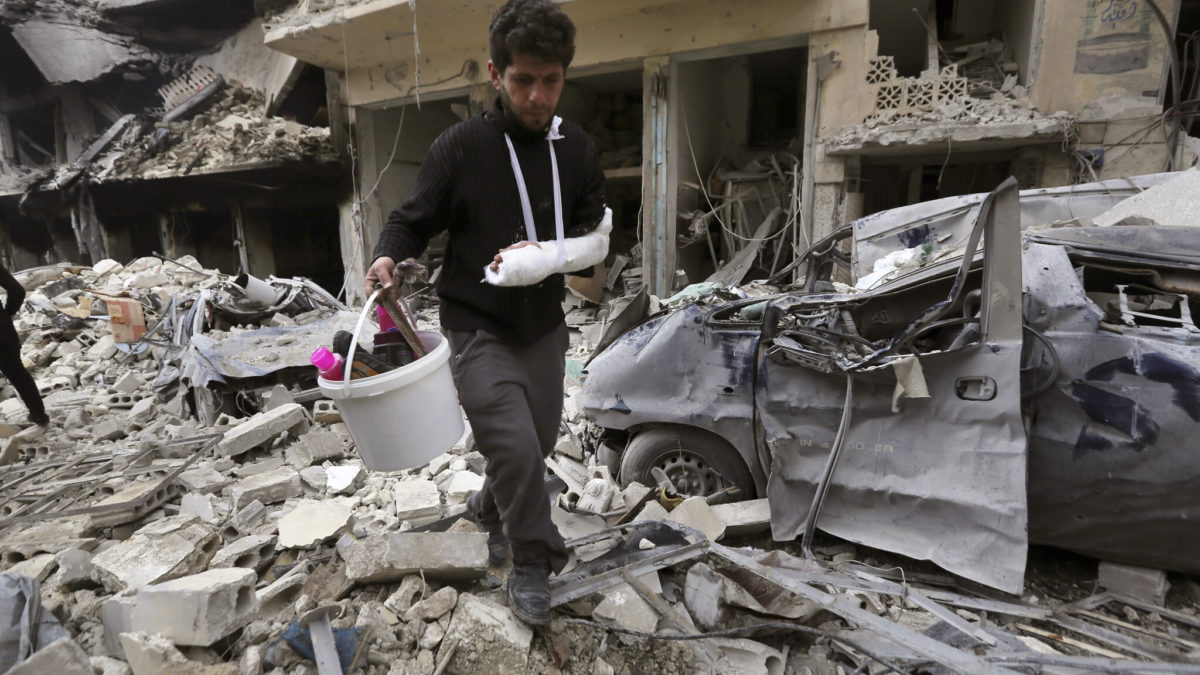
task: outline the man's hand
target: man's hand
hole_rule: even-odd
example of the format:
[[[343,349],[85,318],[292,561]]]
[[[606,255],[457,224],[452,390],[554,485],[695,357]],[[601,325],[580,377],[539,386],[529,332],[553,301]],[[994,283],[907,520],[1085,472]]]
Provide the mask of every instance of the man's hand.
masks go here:
[[[505,252],[522,248],[528,246],[534,246],[540,249],[541,247],[539,242],[523,241],[502,249],[494,258],[489,268],[494,272],[498,271],[499,267],[499,264],[503,262],[502,255]]]

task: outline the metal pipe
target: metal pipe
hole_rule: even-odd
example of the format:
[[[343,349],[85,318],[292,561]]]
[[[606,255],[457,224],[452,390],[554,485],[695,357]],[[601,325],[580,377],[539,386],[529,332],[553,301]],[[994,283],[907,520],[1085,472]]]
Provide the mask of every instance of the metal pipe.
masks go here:
[[[807,515],[801,541],[803,555],[810,560],[814,558],[811,548],[811,542],[816,526],[817,521],[826,496],[831,478],[838,462],[850,421],[853,396],[853,377],[847,372],[846,379],[846,391],[841,418],[832,448],[826,462],[821,479],[817,485],[811,505]]]

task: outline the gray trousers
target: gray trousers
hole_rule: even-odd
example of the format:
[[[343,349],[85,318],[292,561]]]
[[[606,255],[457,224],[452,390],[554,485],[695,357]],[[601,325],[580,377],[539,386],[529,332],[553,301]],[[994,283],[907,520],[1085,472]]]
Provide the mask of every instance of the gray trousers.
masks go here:
[[[459,398],[469,420],[478,450],[488,459],[480,497],[479,518],[488,529],[501,525],[511,545],[514,565],[546,565],[558,573],[568,560],[563,538],[551,520],[549,498],[545,485],[545,459],[553,450],[558,437],[563,404],[564,358],[570,339],[565,323],[529,345],[513,345],[483,330],[463,331],[444,329],[452,351],[452,371]]]

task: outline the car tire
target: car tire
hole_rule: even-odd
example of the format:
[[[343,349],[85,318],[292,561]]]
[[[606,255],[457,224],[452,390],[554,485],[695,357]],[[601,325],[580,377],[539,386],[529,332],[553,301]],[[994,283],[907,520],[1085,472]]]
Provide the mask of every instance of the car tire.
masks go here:
[[[635,481],[650,487],[657,485],[650,469],[657,466],[666,471],[680,494],[692,496],[707,496],[727,487],[735,486],[741,489],[740,499],[754,498],[755,488],[752,476],[745,463],[732,446],[719,436],[699,429],[684,427],[659,427],[641,431],[633,436],[622,455],[619,475],[622,485],[626,486]]]

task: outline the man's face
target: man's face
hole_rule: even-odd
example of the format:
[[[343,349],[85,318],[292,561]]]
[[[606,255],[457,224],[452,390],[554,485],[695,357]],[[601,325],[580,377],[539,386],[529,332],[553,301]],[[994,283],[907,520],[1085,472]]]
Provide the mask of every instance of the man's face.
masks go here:
[[[531,131],[540,132],[548,127],[555,113],[565,83],[565,72],[562,63],[550,63],[526,54],[513,54],[511,62],[502,74],[490,60],[488,66],[493,84],[499,92],[504,106],[510,115],[519,120],[523,126]]]

